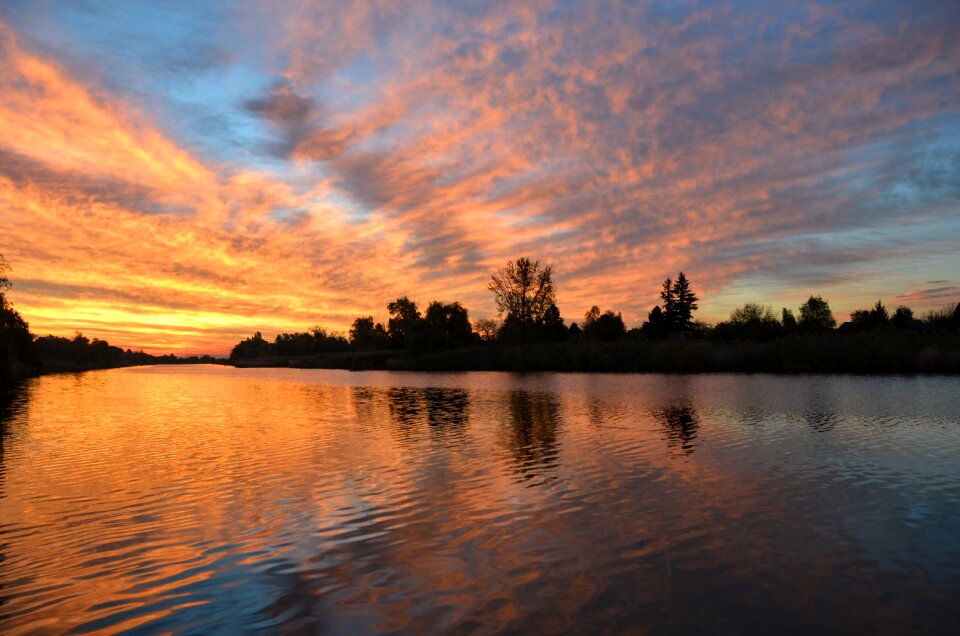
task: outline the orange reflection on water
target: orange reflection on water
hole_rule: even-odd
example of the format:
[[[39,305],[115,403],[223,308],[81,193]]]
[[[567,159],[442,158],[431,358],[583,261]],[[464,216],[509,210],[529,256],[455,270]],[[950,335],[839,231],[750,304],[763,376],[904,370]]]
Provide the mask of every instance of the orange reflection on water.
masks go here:
[[[889,573],[875,564],[874,530],[838,523],[851,508],[891,516],[890,502],[829,472],[848,447],[867,454],[877,440],[863,437],[862,423],[884,398],[859,405],[848,400],[830,430],[814,425],[810,409],[840,408],[828,386],[801,379],[802,388],[737,377],[450,375],[164,367],[39,377],[14,404],[1,410],[0,513],[3,533],[0,632],[49,630],[295,630],[343,632],[509,630],[547,632],[703,625],[703,620],[759,630],[790,621],[859,625],[849,607],[884,605],[888,623],[905,627],[914,593],[933,599],[932,626],[948,614],[956,593],[934,581]],[[882,525],[885,549],[904,558],[918,538],[902,527]],[[950,573],[949,559],[934,550],[915,556],[929,571]],[[753,397],[757,382],[764,382],[765,407]],[[883,386],[903,409],[909,397]],[[902,600],[889,604],[888,590],[897,589]],[[834,445],[829,455],[818,455],[825,441]],[[936,456],[927,467],[948,466]]]

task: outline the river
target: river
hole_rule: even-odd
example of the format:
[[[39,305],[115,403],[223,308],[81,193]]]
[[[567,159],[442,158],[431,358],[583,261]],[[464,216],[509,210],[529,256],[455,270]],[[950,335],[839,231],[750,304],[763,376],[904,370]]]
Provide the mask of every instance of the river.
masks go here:
[[[954,377],[892,377],[739,375],[431,374],[167,365],[38,377],[0,402],[0,633],[172,632],[437,633],[948,633],[960,626],[960,381]]]

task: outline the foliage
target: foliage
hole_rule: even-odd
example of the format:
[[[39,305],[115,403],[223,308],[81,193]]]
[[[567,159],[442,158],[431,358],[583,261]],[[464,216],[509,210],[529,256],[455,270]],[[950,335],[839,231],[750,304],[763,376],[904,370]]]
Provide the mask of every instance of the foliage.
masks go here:
[[[672,279],[668,277],[663,282],[660,294],[662,305],[660,320],[665,331],[669,332],[676,329],[676,301]]]
[[[648,338],[653,339],[658,339],[666,337],[668,333],[668,326],[663,311],[660,306],[656,306],[649,312],[647,320],[641,327],[641,333]]]
[[[601,314],[598,306],[593,306],[585,315],[585,319],[581,325],[582,339],[589,341],[614,341],[626,337],[626,328],[621,314],[609,310]]]
[[[781,325],[784,333],[791,333],[797,330],[798,324],[795,316],[792,310],[784,307],[781,313]]]
[[[681,270],[673,287],[674,307],[674,317],[669,321],[681,330],[690,330],[692,326],[692,314],[698,307],[699,298],[693,291],[684,273]]]
[[[408,348],[415,352],[432,351],[449,348],[468,346],[473,342],[473,332],[469,321],[467,309],[459,302],[445,303],[434,301],[428,307],[426,314],[423,319],[408,336]]]
[[[695,323],[692,317],[694,311],[698,309],[699,298],[692,289],[686,275],[681,270],[676,281],[668,277],[662,283],[660,294],[662,305],[654,308],[648,316],[647,322],[642,329],[645,336],[653,338],[663,338],[675,333],[696,332]]]
[[[731,313],[729,321],[718,324],[714,329],[712,335],[715,339],[732,340],[752,340],[761,342],[768,341],[780,335],[783,330],[782,325],[777,319],[771,307],[754,303],[747,303],[741,307],[734,309]]]
[[[233,347],[230,356],[231,360],[249,359],[271,355],[272,351],[270,344],[263,337],[261,332],[257,331],[253,336],[242,341]]]
[[[898,306],[890,322],[895,329],[914,329],[920,326],[919,321],[916,321],[914,317],[913,312],[909,307],[903,306]]]
[[[853,326],[859,329],[873,329],[881,327],[886,327],[890,321],[889,315],[886,309],[879,299],[873,309],[864,309],[856,310],[851,313],[851,322]]]
[[[560,314],[559,309],[556,304],[552,303],[548,306],[541,323],[535,326],[534,333],[535,340],[546,342],[553,342],[565,340],[567,338],[568,330]]]
[[[506,314],[501,332],[501,339],[525,343],[532,340],[547,337],[556,336],[558,323],[562,324],[556,304],[556,293],[552,278],[552,267],[548,265],[541,266],[539,262],[522,256],[515,261],[509,261],[506,266],[493,275],[487,288],[494,293],[496,305],[501,315]]]
[[[350,342],[353,347],[362,351],[371,351],[389,348],[390,340],[381,322],[375,323],[372,316],[356,318],[350,330]]]
[[[910,373],[923,372],[960,373],[960,336],[938,336],[892,331],[887,334],[868,332],[839,337],[829,333],[801,333],[764,342],[703,340],[675,341],[628,340],[615,342],[570,343],[540,343],[524,346],[474,347],[436,352],[417,358],[416,369],[435,371],[496,370],[506,371],[621,372],[693,373],[700,372],[800,373]]]
[[[741,307],[735,309],[731,312],[730,321],[733,324],[741,327],[756,324],[778,324],[771,307],[755,303],[747,303]]]
[[[799,328],[807,332],[820,332],[836,328],[836,321],[829,306],[828,302],[820,296],[815,296],[811,295],[808,300],[801,305],[800,310],[800,318],[798,324]]]
[[[387,308],[390,316],[387,327],[387,333],[394,347],[401,348],[405,346],[408,335],[415,329],[422,319],[421,315],[415,302],[404,296],[388,304]]]
[[[960,302],[954,307],[944,307],[940,309],[927,312],[922,318],[922,323],[927,330],[937,333],[943,333],[960,332]]]
[[[349,348],[349,344],[343,336],[329,332],[323,328],[318,326],[313,328],[309,332],[297,333],[282,333],[277,335],[273,344],[273,350],[277,355],[288,356],[307,356],[325,353],[345,351]]]
[[[5,292],[13,286],[6,275],[10,270],[10,266],[0,254],[0,385],[6,384],[16,373],[15,366],[31,360],[34,355],[33,338],[27,323],[8,301]]]
[[[473,321],[473,329],[482,341],[489,343],[495,341],[500,329],[500,322],[492,318],[481,318]]]

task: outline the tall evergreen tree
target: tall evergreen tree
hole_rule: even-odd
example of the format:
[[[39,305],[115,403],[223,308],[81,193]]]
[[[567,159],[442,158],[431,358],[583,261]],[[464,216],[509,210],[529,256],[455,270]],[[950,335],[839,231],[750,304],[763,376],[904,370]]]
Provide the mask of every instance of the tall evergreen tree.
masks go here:
[[[663,282],[660,294],[662,311],[662,321],[663,329],[667,332],[673,332],[691,329],[693,325],[692,314],[698,307],[698,297],[690,287],[690,283],[684,273],[680,272],[676,282],[668,277]]]
[[[662,302],[662,322],[664,327],[668,332],[675,328],[677,318],[676,313],[676,302],[675,289],[672,279],[669,277],[663,281],[660,297]]]
[[[673,286],[674,308],[676,317],[675,324],[679,329],[686,330],[692,328],[692,314],[698,307],[698,297],[691,288],[689,282],[682,270]]]

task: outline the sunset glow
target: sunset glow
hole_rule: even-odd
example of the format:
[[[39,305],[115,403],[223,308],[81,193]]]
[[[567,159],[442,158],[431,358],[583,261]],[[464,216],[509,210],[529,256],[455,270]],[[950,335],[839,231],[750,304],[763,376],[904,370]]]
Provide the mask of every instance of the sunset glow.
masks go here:
[[[222,353],[258,329],[268,336],[318,325],[344,332],[358,314],[385,319],[387,302],[404,294],[420,302],[460,300],[476,319],[497,312],[485,281],[508,260],[523,255],[553,264],[562,316],[577,321],[592,304],[622,312],[629,326],[639,325],[656,302],[660,280],[684,270],[702,299],[697,318],[717,322],[748,300],[795,308],[812,292],[829,298],[838,317],[879,300],[921,311],[960,301],[960,4],[955,2],[799,3],[772,10],[764,3],[309,3],[71,3],[14,1],[0,4],[0,248],[12,267],[10,298],[36,334],[83,334],[155,353]]]

